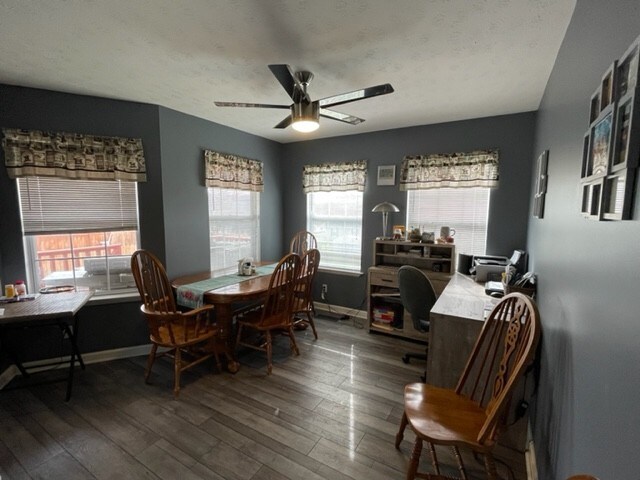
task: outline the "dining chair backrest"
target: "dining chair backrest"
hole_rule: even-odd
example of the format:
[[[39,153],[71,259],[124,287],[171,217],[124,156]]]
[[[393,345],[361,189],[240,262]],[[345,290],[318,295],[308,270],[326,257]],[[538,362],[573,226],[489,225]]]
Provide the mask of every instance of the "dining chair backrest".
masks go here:
[[[171,285],[169,281],[164,267],[158,258],[152,253],[146,250],[138,250],[131,256],[131,269],[141,298],[146,310],[151,312],[168,313],[178,313]]]
[[[317,241],[314,235],[310,232],[304,230],[296,233],[293,237],[290,243],[290,253],[297,253],[301,257],[308,251],[312,249],[317,249]]]
[[[517,383],[534,359],[541,332],[539,314],[535,303],[528,297],[520,293],[514,293],[503,297],[490,313],[475,344],[456,388],[456,392],[466,396],[485,408],[486,420],[477,440],[481,445],[493,441],[502,422],[514,389]]]
[[[296,290],[296,304],[293,311],[301,311],[311,308],[313,283],[318,270],[320,259],[320,251],[314,248],[307,251],[303,256],[301,260],[301,265],[299,272],[298,286]]]
[[[294,253],[289,253],[279,261],[271,276],[267,293],[262,310],[262,315],[260,323],[263,327],[272,324],[278,324],[285,325],[291,322],[291,314],[293,306],[294,296],[294,291],[301,266],[301,261],[300,256]]]

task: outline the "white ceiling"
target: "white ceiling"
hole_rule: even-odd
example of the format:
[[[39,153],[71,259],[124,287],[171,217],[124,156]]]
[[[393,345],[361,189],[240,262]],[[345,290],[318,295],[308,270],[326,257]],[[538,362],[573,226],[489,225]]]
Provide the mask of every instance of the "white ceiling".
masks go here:
[[[283,143],[303,140],[536,110],[541,98],[575,5],[573,0],[185,0],[0,0],[0,83],[42,88],[160,105]],[[333,109],[366,119],[364,123],[354,126],[323,118],[318,132],[303,135],[291,129],[277,130],[272,128],[288,114],[286,110],[215,107],[213,100],[263,103],[290,104],[290,99],[266,65],[274,63],[288,63],[296,70],[310,70],[316,75],[308,90],[313,100],[378,84],[392,83],[395,93],[343,105]]]

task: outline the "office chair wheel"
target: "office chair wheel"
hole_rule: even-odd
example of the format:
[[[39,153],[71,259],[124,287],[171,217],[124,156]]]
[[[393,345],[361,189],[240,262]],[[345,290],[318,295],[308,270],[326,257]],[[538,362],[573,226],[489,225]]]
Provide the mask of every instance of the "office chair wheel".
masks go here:
[[[409,364],[410,362],[410,358],[408,354],[404,354],[406,355],[403,355],[402,360],[405,364]]]

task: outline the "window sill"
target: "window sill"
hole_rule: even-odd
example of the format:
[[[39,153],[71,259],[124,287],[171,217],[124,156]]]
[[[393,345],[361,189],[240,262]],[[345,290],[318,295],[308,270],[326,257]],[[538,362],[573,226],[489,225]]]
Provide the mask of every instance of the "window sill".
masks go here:
[[[111,294],[99,295],[95,295],[90,298],[87,304],[93,306],[101,305],[112,304],[136,302],[140,302],[140,297],[138,292],[131,292]]]
[[[318,270],[320,272],[332,274],[348,276],[353,277],[359,277],[364,275],[364,273],[359,271],[345,270],[336,269],[319,267]]]

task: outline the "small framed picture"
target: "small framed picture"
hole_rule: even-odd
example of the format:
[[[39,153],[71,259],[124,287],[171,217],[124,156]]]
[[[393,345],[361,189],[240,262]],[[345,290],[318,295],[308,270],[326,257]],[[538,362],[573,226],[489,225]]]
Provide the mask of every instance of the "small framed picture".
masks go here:
[[[385,166],[378,166],[377,183],[378,186],[391,186],[395,185],[395,175],[396,165],[389,165]]]

